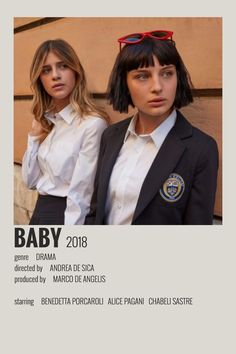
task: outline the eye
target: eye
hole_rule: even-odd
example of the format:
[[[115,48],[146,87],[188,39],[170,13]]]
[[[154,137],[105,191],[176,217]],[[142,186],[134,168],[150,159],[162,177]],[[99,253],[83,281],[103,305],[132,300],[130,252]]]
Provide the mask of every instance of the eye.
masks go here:
[[[172,70],[165,70],[167,71],[163,71],[161,75],[162,75],[163,78],[169,78],[174,75],[174,71]]]
[[[41,73],[44,74],[48,74],[50,72],[51,68],[49,67],[45,67],[43,68]]]
[[[148,79],[149,75],[148,73],[144,72],[140,73],[137,74],[137,76],[136,74],[134,78],[138,80],[142,80],[140,81]]]
[[[63,63],[62,62],[59,66],[60,69],[67,69],[68,68],[67,64]]]

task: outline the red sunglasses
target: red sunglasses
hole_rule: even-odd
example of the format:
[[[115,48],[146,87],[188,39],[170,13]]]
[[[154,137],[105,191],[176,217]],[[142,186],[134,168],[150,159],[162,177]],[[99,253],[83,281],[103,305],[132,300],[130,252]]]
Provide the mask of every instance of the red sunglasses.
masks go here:
[[[118,39],[118,41],[120,45],[120,51],[121,49],[121,45],[122,43],[127,44],[136,44],[140,42],[146,37],[155,38],[153,39],[161,40],[165,40],[169,39],[172,40],[173,31],[160,30],[156,30],[154,31],[139,33],[135,33],[124,36]]]

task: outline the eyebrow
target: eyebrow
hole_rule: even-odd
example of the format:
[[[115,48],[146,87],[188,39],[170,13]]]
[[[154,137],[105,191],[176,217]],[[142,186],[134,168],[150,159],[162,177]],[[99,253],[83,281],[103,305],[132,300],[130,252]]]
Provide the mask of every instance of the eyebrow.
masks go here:
[[[167,65],[161,68],[161,70],[172,69],[170,68],[175,68],[175,65],[171,64],[169,65]]]
[[[42,66],[42,68],[49,67],[51,67],[51,64],[46,64]],[[65,63],[63,61],[60,61],[56,62],[56,65],[59,65]]]
[[[133,72],[145,72],[149,71],[149,68],[153,66],[148,66],[150,67],[138,68],[130,71]],[[161,70],[166,70],[170,69],[175,68],[175,65],[171,64],[169,65],[168,65],[161,67],[160,71]]]

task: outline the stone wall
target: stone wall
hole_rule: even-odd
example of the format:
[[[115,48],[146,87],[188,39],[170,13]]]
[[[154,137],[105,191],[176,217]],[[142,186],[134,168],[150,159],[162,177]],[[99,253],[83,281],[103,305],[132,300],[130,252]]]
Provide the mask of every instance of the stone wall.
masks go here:
[[[34,190],[29,190],[25,185],[22,180],[21,171],[21,165],[15,163],[14,168],[14,224],[17,225],[21,224],[22,225],[27,225],[31,216],[36,202],[37,196],[37,192]]]

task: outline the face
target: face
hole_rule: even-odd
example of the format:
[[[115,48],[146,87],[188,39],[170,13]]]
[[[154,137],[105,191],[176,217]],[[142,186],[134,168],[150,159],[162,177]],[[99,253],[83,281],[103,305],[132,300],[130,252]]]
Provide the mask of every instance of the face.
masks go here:
[[[72,91],[76,83],[75,72],[64,63],[62,59],[52,52],[49,52],[46,58],[40,75],[40,79],[45,90],[52,98],[56,106],[60,109],[66,106],[69,102],[69,98]]]
[[[145,67],[130,71],[127,75],[127,84],[133,103],[139,111],[139,118],[147,118],[161,122],[167,118],[171,112],[174,101],[175,100],[177,84],[177,75],[175,65],[167,65],[161,66],[154,55],[154,66]]]

